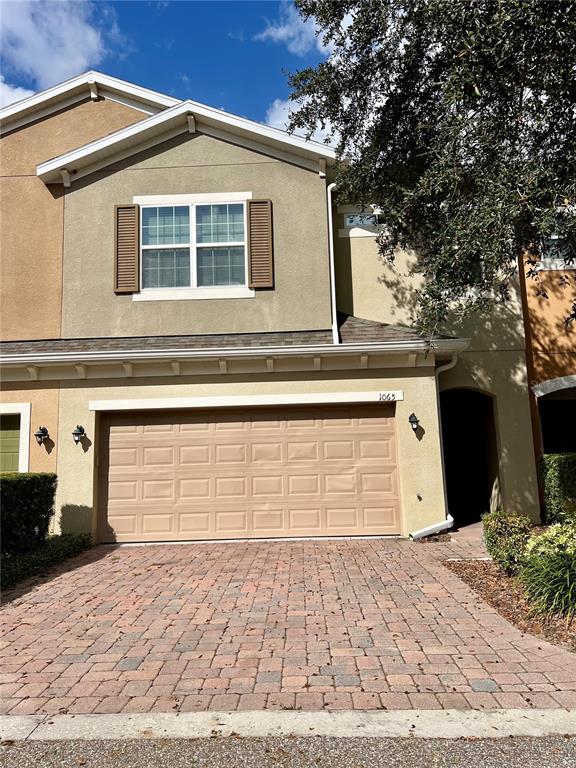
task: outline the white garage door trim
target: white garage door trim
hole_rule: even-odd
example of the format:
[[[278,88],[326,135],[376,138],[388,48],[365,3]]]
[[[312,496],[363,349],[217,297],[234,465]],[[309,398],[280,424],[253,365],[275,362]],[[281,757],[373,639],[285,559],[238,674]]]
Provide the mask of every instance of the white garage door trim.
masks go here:
[[[405,400],[403,390],[378,390],[374,391],[352,392],[263,395],[196,397],[145,399],[98,400],[90,400],[88,406],[90,411],[113,411],[174,409],[233,407],[277,405],[306,405],[340,403],[372,403],[376,402],[391,403]]]

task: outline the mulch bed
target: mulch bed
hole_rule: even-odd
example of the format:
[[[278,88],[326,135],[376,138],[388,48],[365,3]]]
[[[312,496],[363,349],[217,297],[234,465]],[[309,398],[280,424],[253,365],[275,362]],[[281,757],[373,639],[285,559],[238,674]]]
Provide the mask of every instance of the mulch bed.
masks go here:
[[[473,560],[446,561],[444,565],[450,569],[506,619],[520,630],[576,652],[576,618],[569,622],[566,618],[542,616],[531,613],[531,606],[524,596],[522,586],[516,578],[507,576],[493,562]]]

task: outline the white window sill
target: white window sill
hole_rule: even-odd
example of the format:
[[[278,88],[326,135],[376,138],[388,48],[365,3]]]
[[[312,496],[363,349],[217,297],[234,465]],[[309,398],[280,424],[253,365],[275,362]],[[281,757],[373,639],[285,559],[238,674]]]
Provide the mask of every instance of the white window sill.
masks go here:
[[[545,258],[540,260],[536,266],[536,271],[572,271],[576,270],[576,263],[569,264],[562,258]]]
[[[255,291],[250,289],[245,286],[220,286],[218,287],[192,288],[154,288],[144,289],[139,293],[132,294],[133,301],[160,301],[195,300],[218,299],[234,299],[255,298]]]
[[[338,229],[338,238],[346,238],[369,237],[374,238],[380,233],[380,229],[376,227],[354,227],[350,228]]]

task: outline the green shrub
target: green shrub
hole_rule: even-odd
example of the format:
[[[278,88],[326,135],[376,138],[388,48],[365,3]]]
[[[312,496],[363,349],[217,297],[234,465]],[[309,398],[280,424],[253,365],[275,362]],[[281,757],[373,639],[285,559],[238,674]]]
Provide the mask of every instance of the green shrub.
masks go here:
[[[44,573],[46,569],[67,559],[90,547],[92,543],[90,534],[65,534],[47,538],[42,545],[33,551],[23,554],[3,554],[1,558],[1,583],[2,589],[8,588],[25,578],[35,575]]]
[[[550,524],[560,522],[567,522],[570,518],[570,514],[565,507],[566,500],[576,499],[576,453],[546,454],[542,460],[542,468],[545,503],[546,521]]]
[[[54,512],[54,500],[57,482],[57,475],[50,473],[7,473],[0,478],[0,503],[1,549],[2,553],[18,554],[31,551],[41,545],[47,536],[50,519]]]
[[[529,518],[523,515],[513,514],[498,509],[493,512],[484,515],[482,519],[483,523],[484,537],[487,549],[494,561],[498,565],[508,574],[516,573],[525,547],[529,537],[531,522]]]
[[[536,611],[544,613],[561,614],[571,617],[576,613],[576,522],[552,525],[544,534],[532,538],[526,548],[522,561],[519,576],[525,588],[527,596]]]

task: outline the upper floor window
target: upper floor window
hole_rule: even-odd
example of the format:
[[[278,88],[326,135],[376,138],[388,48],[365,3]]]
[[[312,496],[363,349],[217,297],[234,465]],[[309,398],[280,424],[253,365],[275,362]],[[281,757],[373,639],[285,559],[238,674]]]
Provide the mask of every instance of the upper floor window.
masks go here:
[[[191,288],[239,286],[247,286],[246,259],[246,207],[244,202],[153,206],[144,204],[141,211],[142,289],[166,288]]]

